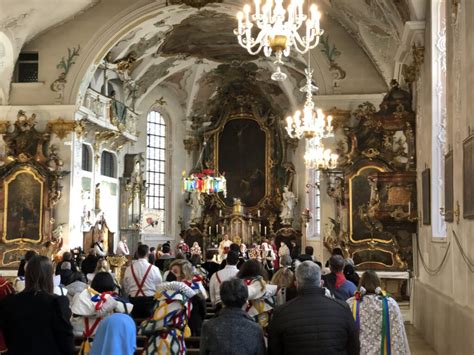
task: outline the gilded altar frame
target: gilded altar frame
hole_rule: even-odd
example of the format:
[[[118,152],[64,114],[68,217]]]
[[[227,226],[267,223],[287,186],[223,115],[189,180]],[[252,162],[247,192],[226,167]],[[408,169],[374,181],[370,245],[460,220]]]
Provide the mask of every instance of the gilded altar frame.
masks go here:
[[[30,166],[24,166],[19,168],[5,178],[3,185],[4,193],[3,231],[2,236],[2,241],[6,244],[11,244],[19,242],[21,243],[25,242],[35,244],[40,244],[43,240],[43,221],[44,217],[43,215],[45,210],[44,201],[45,185],[46,181],[44,177],[37,172],[38,171]],[[34,180],[38,182],[40,186],[39,207],[39,213],[38,238],[34,239],[21,237],[8,238],[8,224],[9,198],[9,185],[21,174],[27,174],[32,176]],[[15,199],[15,196],[11,197]]]
[[[273,140],[270,128],[265,123],[263,118],[256,117],[250,113],[239,113],[230,115],[221,121],[218,127],[205,133],[204,137],[212,137],[213,141],[213,162],[215,170],[219,172],[219,137],[228,122],[239,119],[248,119],[256,122],[261,130],[265,133],[265,192],[263,196],[255,206],[246,206],[250,212],[264,207],[266,201],[272,197],[272,192],[271,187],[273,162],[271,156],[271,151],[273,143]],[[232,206],[227,205],[218,193],[217,197],[218,203],[227,208],[231,208]]]

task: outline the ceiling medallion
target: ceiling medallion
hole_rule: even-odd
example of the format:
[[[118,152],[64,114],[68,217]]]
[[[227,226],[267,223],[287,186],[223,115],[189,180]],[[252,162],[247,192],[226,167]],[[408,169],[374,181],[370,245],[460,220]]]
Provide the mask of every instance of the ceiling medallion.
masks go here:
[[[246,49],[252,56],[257,54],[263,49],[264,56],[269,57],[275,52],[277,70],[272,75],[272,80],[278,81],[282,81],[286,79],[287,75],[281,72],[282,56],[288,57],[292,47],[298,52],[303,54],[316,47],[319,43],[320,37],[324,32],[320,27],[320,21],[321,15],[314,4],[310,6],[309,10],[310,16],[303,13],[303,6],[304,0],[292,0],[285,10],[283,6],[283,0],[276,0],[274,5],[272,0],[267,0],[265,4],[261,7],[260,0],[254,0],[255,4],[255,13],[250,16],[251,6],[247,4],[243,6],[243,11],[237,12],[238,28],[233,31],[238,39],[239,44]],[[305,23],[304,35],[300,35],[299,30]],[[258,31],[253,31],[254,27],[258,28]],[[256,37],[251,36],[256,33]]]

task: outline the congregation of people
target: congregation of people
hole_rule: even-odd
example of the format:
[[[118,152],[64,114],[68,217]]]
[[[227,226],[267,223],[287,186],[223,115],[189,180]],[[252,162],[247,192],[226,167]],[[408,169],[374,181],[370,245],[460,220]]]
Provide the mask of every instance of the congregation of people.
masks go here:
[[[343,250],[336,248],[325,265],[315,259],[313,247],[307,246],[302,253],[294,241],[276,246],[272,238],[251,246],[234,243],[225,235],[218,248],[206,250],[205,259],[197,241],[190,246],[181,240],[174,250],[169,242],[154,248],[141,243],[131,254],[125,240],[120,240],[115,253],[130,259],[120,281],[111,270],[101,240],[97,241],[85,257],[79,260],[69,252],[64,252],[59,260],[53,261],[32,251],[27,252],[19,267],[17,280],[12,284],[0,276],[0,353],[13,354],[84,354],[125,355],[137,353],[137,339],[145,339],[139,351],[144,354],[187,354],[187,338],[199,339],[199,353],[212,355],[281,354],[410,354],[403,319],[397,302],[382,290],[380,281],[375,271],[365,271],[360,278],[351,259],[344,257]]]

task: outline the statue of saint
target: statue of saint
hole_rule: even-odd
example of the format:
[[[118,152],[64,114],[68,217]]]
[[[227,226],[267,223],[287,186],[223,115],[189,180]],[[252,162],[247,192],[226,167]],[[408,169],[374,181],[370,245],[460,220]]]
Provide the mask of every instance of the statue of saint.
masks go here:
[[[289,225],[292,223],[294,214],[294,210],[297,202],[297,198],[295,196],[293,192],[289,191],[288,186],[284,186],[283,190],[281,206],[281,210],[280,217],[284,225]]]
[[[191,224],[200,222],[202,215],[202,207],[204,204],[204,199],[199,191],[195,190],[189,193],[189,198],[187,201],[187,205],[191,207],[191,212],[189,220],[190,225]]]

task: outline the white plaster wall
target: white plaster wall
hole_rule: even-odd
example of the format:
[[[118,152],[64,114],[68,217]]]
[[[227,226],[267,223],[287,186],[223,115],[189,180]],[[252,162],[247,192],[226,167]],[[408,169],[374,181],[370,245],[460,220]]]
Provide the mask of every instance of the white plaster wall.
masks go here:
[[[474,307],[472,301],[474,297],[474,275],[463,261],[452,234],[453,229],[457,234],[464,249],[472,260],[474,259],[474,242],[472,238],[474,221],[463,219],[461,214],[460,223],[448,223],[446,240],[442,242],[433,240],[431,227],[420,225],[419,236],[421,253],[431,269],[440,265],[443,256],[449,247],[446,262],[437,275],[431,275],[422,266],[419,257],[417,275],[414,286],[414,324],[424,335],[427,340],[439,354],[474,354],[474,340],[471,335],[474,331]],[[474,88],[474,52],[471,45],[470,34],[474,29],[474,2],[470,1],[461,2],[461,8],[458,15],[458,24],[453,26],[451,14],[451,2],[447,0],[447,79],[448,104],[447,141],[454,150],[454,202],[459,201],[462,215],[463,202],[462,158],[462,140],[468,136],[468,127],[474,127],[472,92]],[[425,166],[431,166],[431,116],[432,112],[431,71],[431,25],[428,20],[425,43],[425,57],[422,74],[418,87],[417,161],[418,167],[418,198],[421,202],[421,186],[420,175]]]

